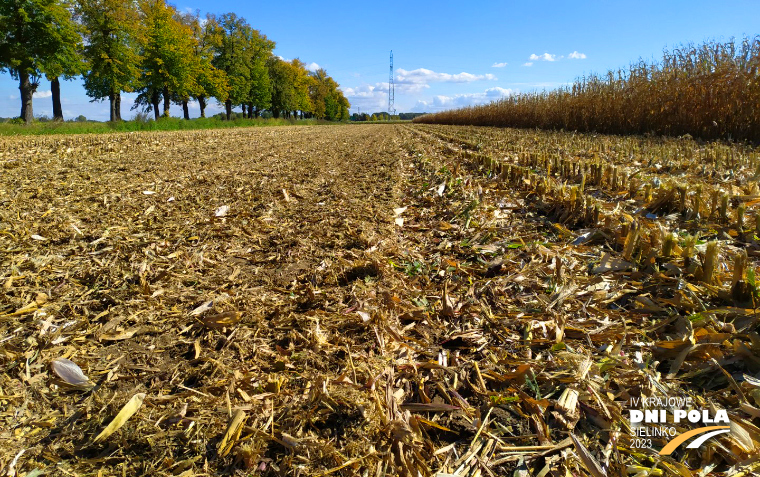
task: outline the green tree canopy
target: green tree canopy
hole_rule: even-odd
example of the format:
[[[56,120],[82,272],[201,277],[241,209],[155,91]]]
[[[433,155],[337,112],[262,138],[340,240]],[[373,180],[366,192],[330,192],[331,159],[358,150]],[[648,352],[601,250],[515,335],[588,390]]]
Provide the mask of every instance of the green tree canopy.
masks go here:
[[[189,26],[194,40],[195,90],[191,95],[198,100],[201,112],[201,117],[205,117],[205,109],[209,98],[213,97],[223,103],[229,97],[229,81],[225,72],[217,68],[213,64],[214,57],[221,45],[220,31],[216,19],[213,15],[207,15],[205,19],[201,20],[200,15],[197,11],[195,15],[186,15],[182,17],[182,22]]]
[[[309,72],[300,59],[286,61],[272,53],[276,44],[233,12],[220,15],[181,14],[165,0],[0,0],[0,71],[8,71],[19,83],[22,99],[21,113],[27,122],[32,120],[32,97],[43,75],[52,82],[54,119],[62,119],[59,78],[70,79],[81,74],[87,94],[95,101],[110,99],[110,120],[121,120],[120,104],[122,92],[139,92],[134,106],[153,112],[158,119],[161,98],[164,104],[163,113],[168,116],[171,102],[183,105],[185,117],[189,119],[188,104],[191,98],[198,99],[203,117],[209,98],[215,98],[225,105],[226,115],[230,119],[233,106],[243,106],[243,116],[261,115],[315,117],[342,121],[348,116],[348,102],[325,71]]]
[[[275,118],[280,117],[280,115],[297,109],[297,99],[294,86],[295,80],[295,73],[291,64],[278,57],[272,56],[268,62],[269,71],[272,87],[272,94],[271,109]]]
[[[71,5],[65,0],[3,0],[0,4],[0,70],[8,70],[13,78],[18,80],[21,97],[21,116],[27,124],[33,120],[32,98],[42,76],[46,74],[52,76],[65,73],[76,62],[78,47],[81,43],[81,39],[71,14]]]
[[[309,90],[314,117],[321,119],[344,121],[349,120],[349,111],[350,105],[348,101],[340,90],[338,85],[327,73],[324,69],[320,69],[310,74],[312,81]]]
[[[262,63],[270,56],[275,44],[264,35],[249,25],[244,18],[239,17],[233,13],[228,13],[216,18],[217,29],[215,33],[218,38],[216,52],[212,62],[213,66],[226,73],[229,83],[229,96],[224,100],[227,117],[230,118],[232,105],[246,105],[258,102],[262,105],[266,103],[266,82],[261,76]],[[259,95],[259,99],[254,99],[254,90],[265,88]]]
[[[158,107],[159,99],[163,95],[164,105],[164,116],[168,116],[172,95],[181,98],[186,98],[197,92],[196,73],[199,66],[199,61],[195,54],[195,46],[191,28],[179,21],[176,9],[162,0],[141,0],[139,4],[141,20],[138,39],[141,50],[141,54],[138,102],[153,109],[157,119],[159,115]]]
[[[84,73],[84,86],[88,95],[95,100],[110,99],[110,121],[121,120],[120,105],[120,96],[122,91],[133,92],[138,74],[139,55],[137,50],[136,39],[138,23],[137,6],[134,0],[78,0],[77,7],[85,32],[85,40],[84,55],[89,68]]]

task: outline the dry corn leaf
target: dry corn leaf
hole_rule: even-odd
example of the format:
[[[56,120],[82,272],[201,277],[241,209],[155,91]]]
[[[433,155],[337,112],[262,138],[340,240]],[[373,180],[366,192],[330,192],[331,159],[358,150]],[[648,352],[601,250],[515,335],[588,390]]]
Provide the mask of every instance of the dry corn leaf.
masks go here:
[[[592,274],[597,274],[609,272],[628,270],[632,268],[634,264],[619,258],[612,257],[609,253],[605,253],[602,258],[599,264],[592,269]]]
[[[407,410],[413,412],[450,412],[455,411],[460,409],[460,407],[439,403],[431,403],[427,404],[421,403],[404,403],[406,404],[401,404],[400,408],[403,410]]]
[[[577,452],[584,466],[594,477],[607,477],[606,473],[598,462],[577,437],[571,433],[570,436]]]
[[[230,419],[224,435],[217,447],[218,452],[221,457],[223,457],[227,455],[237,441],[241,433],[246,420],[246,414],[244,410],[238,408],[234,413]]]
[[[743,377],[746,383],[750,384],[752,386],[760,388],[760,379],[756,378],[745,373],[744,375],[743,373]]]
[[[230,311],[204,317],[202,320],[204,325],[210,328],[219,329],[232,326],[236,324],[240,321],[242,314],[237,311]]]
[[[190,314],[190,316],[197,316],[202,314],[212,309],[213,305],[213,301],[208,301],[195,308]]]
[[[92,441],[94,443],[107,438],[124,425],[137,411],[141,407],[146,396],[146,393],[138,393],[133,396],[122,408],[116,416],[102,432]]]

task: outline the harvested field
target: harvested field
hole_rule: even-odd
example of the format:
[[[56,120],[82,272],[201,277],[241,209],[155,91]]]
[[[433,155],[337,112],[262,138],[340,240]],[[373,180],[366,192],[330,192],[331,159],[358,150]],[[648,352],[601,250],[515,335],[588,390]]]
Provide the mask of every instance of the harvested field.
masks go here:
[[[343,475],[698,476],[756,475],[760,468],[760,328],[754,270],[759,256],[760,155],[753,149],[681,139],[648,139],[431,125],[355,125],[106,135],[0,140],[0,470],[9,475]],[[657,454],[673,436],[634,436],[629,414],[635,400],[650,397],[691,398],[695,409],[727,412],[730,430],[691,450],[682,445],[670,455]],[[677,423],[678,434],[708,424]]]

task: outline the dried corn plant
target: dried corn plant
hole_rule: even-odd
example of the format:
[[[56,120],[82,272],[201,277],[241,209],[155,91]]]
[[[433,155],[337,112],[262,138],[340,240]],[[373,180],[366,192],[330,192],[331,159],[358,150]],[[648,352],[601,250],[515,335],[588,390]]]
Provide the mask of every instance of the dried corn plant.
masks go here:
[[[760,138],[760,111],[756,106],[760,101],[760,84],[757,73],[760,56],[760,36],[736,41],[684,45],[671,51],[665,51],[660,62],[648,63],[642,60],[626,68],[600,75],[593,74],[576,80],[571,86],[548,92],[516,94],[489,104],[430,114],[415,118],[414,122],[434,124],[467,125],[552,129],[617,134],[640,134],[651,133],[678,136],[687,134],[706,139],[734,139],[758,142]]]

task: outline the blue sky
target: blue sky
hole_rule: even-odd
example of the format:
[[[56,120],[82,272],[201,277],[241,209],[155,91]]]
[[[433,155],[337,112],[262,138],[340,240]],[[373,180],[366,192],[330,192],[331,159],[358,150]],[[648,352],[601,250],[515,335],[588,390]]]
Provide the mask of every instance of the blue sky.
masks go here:
[[[622,67],[639,58],[658,59],[663,49],[690,42],[698,43],[711,39],[725,40],[760,33],[760,1],[723,1],[540,1],[498,2],[476,1],[398,2],[382,3],[354,1],[306,2],[176,0],[176,8],[218,13],[234,11],[277,43],[275,53],[286,59],[297,57],[308,64],[320,65],[339,83],[352,105],[351,112],[386,111],[390,49],[394,51],[396,111],[434,111],[490,101],[514,92],[556,88],[586,73]],[[82,114],[91,119],[108,119],[108,103],[90,103],[79,81],[62,82],[63,107],[66,118]],[[0,117],[18,116],[20,108],[17,85],[7,73],[0,75]],[[53,115],[48,82],[43,80],[34,101],[35,115]],[[132,118],[130,95],[124,96],[122,117]],[[181,111],[175,107],[171,112],[179,117]],[[209,112],[222,110],[215,104]],[[197,116],[197,106],[190,113]]]

